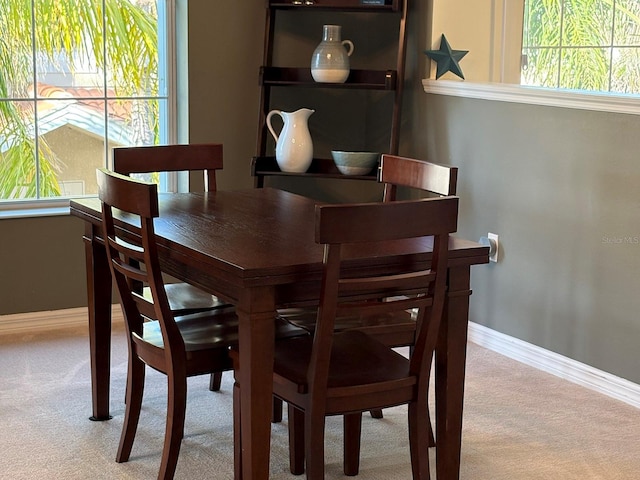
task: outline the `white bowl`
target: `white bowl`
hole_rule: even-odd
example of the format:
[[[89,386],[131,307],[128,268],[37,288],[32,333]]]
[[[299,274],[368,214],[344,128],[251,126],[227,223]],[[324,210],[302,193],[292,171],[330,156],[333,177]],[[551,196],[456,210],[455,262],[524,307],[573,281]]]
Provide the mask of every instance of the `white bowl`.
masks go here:
[[[342,174],[347,175],[365,175],[371,172],[372,169],[377,166],[380,155],[380,153],[374,152],[353,152],[333,150],[331,152],[335,165]]]

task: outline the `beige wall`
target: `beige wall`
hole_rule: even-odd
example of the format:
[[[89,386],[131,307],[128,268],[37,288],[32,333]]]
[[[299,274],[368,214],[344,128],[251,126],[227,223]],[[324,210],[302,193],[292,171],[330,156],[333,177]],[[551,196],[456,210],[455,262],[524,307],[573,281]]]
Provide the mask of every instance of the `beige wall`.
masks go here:
[[[426,43],[429,49],[439,49],[442,35],[446,37],[452,49],[469,51],[460,63],[465,80],[476,82],[495,82],[520,83],[520,63],[524,0],[429,0],[431,23],[426,38]],[[449,71],[441,79],[460,79]],[[430,78],[435,78],[435,61],[430,66]]]
[[[230,188],[251,187],[250,164],[251,157],[255,154],[259,95],[258,73],[261,62],[265,13],[263,0],[247,0],[228,2],[204,0],[188,0],[189,12],[189,142],[223,142],[225,163],[223,172],[217,177],[220,188]]]
[[[499,233],[504,256],[498,264],[475,267],[472,274],[471,320],[640,384],[637,345],[640,334],[640,295],[640,244],[615,242],[619,239],[640,237],[640,164],[636,155],[640,148],[640,116],[625,115],[426,95],[419,81],[426,75],[427,2],[414,2],[410,21],[407,83],[400,153],[461,167],[458,191],[462,201],[458,235],[475,240],[489,231]],[[258,105],[257,70],[261,56],[263,1],[221,2],[191,0],[190,65],[191,92],[190,109],[191,141],[224,141],[227,161],[221,180],[224,189],[250,186],[248,161],[254,151]],[[68,217],[0,221],[0,314],[74,307],[86,304],[81,221]],[[368,196],[353,182],[302,181],[296,187],[310,194],[342,199],[354,194]]]

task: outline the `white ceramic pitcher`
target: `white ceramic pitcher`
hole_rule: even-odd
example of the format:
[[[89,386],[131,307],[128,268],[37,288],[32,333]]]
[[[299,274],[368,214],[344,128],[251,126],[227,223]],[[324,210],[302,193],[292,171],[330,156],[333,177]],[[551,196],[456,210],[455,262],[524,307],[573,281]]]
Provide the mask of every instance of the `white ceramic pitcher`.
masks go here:
[[[266,118],[266,124],[276,142],[276,160],[280,169],[284,172],[299,173],[306,172],[311,164],[313,157],[313,146],[311,136],[308,127],[308,119],[314,110],[306,108],[302,108],[293,112],[284,112],[280,110],[273,110],[269,112]],[[278,115],[282,117],[284,124],[280,135],[276,134],[271,122],[273,115]]]

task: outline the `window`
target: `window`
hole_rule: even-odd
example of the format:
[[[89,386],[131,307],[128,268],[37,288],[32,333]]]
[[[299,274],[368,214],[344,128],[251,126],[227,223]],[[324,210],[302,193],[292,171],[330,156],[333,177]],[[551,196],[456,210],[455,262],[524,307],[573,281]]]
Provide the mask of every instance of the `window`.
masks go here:
[[[640,94],[640,0],[526,0],[524,9],[522,84],[543,87],[628,94]]]
[[[463,82],[450,73],[438,80],[434,78],[435,66],[429,61],[427,78],[423,80],[424,92],[432,94],[619,113],[640,115],[640,0],[493,0],[489,2],[470,2],[466,0],[433,0],[430,48],[437,48],[441,33],[445,33],[453,48],[471,51],[460,63],[466,77]],[[592,59],[600,63],[597,67],[588,64]]]
[[[168,143],[173,140],[169,72],[173,38],[167,33],[174,2],[167,0],[0,0],[0,131],[0,208],[19,200],[49,200],[96,193],[95,168],[109,165],[110,150],[118,146]]]

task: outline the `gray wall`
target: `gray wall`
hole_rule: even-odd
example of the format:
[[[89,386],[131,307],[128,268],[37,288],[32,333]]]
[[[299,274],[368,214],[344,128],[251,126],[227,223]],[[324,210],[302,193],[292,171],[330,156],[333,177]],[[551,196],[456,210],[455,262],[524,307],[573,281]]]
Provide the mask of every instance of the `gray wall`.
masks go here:
[[[640,162],[636,161],[640,145],[640,117],[633,116],[427,95],[422,90],[426,7],[420,4],[414,7],[410,28],[406,98],[403,117],[401,153],[460,167],[458,192],[462,200],[458,235],[475,240],[489,231],[499,233],[503,256],[498,264],[479,266],[472,272],[471,320],[640,384],[636,345],[640,336],[640,296],[635,292],[640,284],[640,245],[634,241],[640,237]],[[249,160],[254,153],[258,105],[257,70],[261,60],[263,1],[219,2],[190,0],[189,112],[191,141],[222,141],[225,146],[225,171],[220,177],[220,188],[250,187]],[[86,304],[81,222],[69,217],[0,220],[0,314],[75,307]],[[351,180],[341,183],[304,180],[295,187],[311,194],[344,200],[352,194],[376,196]]]
[[[84,252],[82,238],[84,230],[82,222],[69,216],[59,216],[29,219],[0,219],[0,315],[34,311],[63,309],[87,305]]]
[[[634,116],[425,95],[420,104],[425,121],[416,137],[415,149],[418,156],[457,165],[460,169],[458,192],[461,198],[460,236],[476,239],[490,231],[499,234],[502,257],[498,263],[476,268],[473,274],[472,320],[504,333],[524,340],[635,382],[640,382],[640,362],[637,354],[640,329],[640,165],[638,155],[640,148],[640,117]]]

